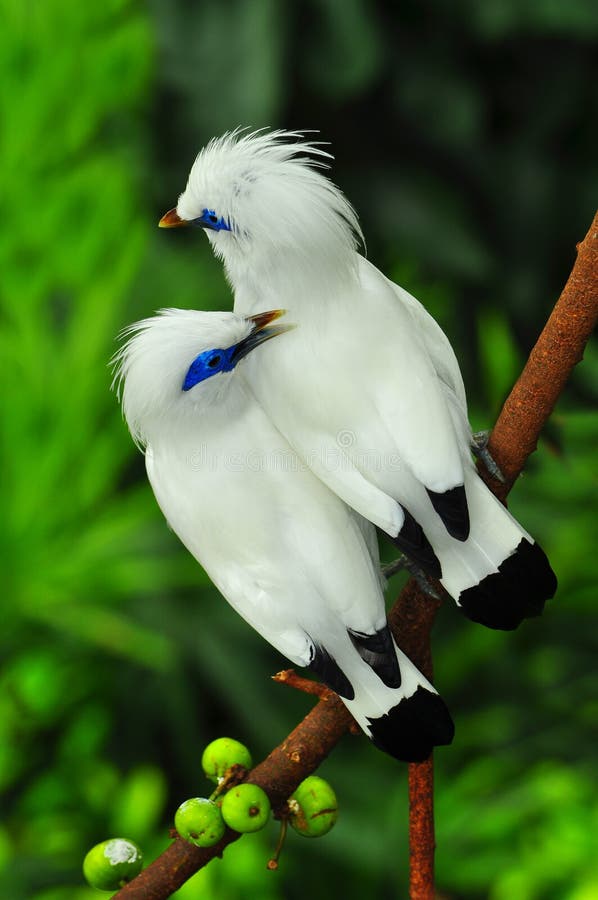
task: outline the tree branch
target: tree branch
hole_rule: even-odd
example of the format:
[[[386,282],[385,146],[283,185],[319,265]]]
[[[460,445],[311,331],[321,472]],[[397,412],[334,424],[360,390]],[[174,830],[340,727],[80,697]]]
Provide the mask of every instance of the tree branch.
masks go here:
[[[598,313],[598,211],[585,238],[577,247],[578,255],[570,276],[520,376],[505,402],[489,440],[488,448],[505,477],[505,485],[491,484],[493,490],[501,499],[505,498],[528,458],[535,451],[540,432],[548,419],[574,367],[583,357],[584,348],[596,324]],[[488,481],[486,473],[482,472],[483,477]]]
[[[434,875],[434,856],[435,846],[433,792],[433,755],[423,763],[413,763],[408,766],[409,802],[410,890],[410,900],[435,900]],[[434,600],[424,594],[415,580],[411,579],[402,591],[388,616],[390,625],[400,647],[430,681],[433,677],[431,643],[431,630],[438,610],[442,604],[442,599]],[[438,582],[437,587],[440,597],[445,593]]]
[[[272,680],[317,697],[321,699],[325,699],[331,694],[335,693],[320,682],[311,680],[299,675],[292,669],[287,669],[279,672],[272,676]]]
[[[598,212],[583,242],[577,246],[578,256],[567,282],[519,378],[505,402],[489,440],[488,449],[505,477],[504,484],[492,478],[482,464],[478,471],[494,493],[504,501],[529,456],[536,448],[540,433],[551,413],[574,367],[582,358],[584,349],[598,318]],[[433,762],[409,765],[410,900],[435,900],[434,869]],[[409,582],[394,606],[389,617],[393,630],[400,638],[400,646],[428,678],[433,679],[430,637],[433,622],[440,603],[432,604],[413,582]]]
[[[572,370],[582,357],[584,348],[598,317],[598,213],[585,239],[578,247],[578,257],[567,283],[522,373],[505,404],[490,438],[489,449],[505,476],[506,485],[488,481],[495,493],[504,499],[528,457],[536,448],[538,437]],[[300,782],[318,767],[349,728],[352,720],[344,705],[334,695],[324,696],[306,717],[268,757],[251,771],[247,780],[260,786],[268,793],[274,809],[282,805]],[[115,895],[120,900],[165,900],[197,871],[239,837],[237,833],[228,830],[216,847],[205,849],[196,848],[178,838],[134,880]],[[434,900],[434,839],[432,793],[433,763],[429,762],[409,765],[410,816],[411,900]],[[431,675],[430,631],[440,602],[424,596],[412,579],[402,592],[388,618],[402,648],[427,675]]]

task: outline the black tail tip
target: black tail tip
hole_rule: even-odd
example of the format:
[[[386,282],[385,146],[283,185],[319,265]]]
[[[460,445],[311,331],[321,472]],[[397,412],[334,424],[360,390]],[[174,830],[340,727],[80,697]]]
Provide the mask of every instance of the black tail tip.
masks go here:
[[[407,762],[421,762],[427,759],[435,746],[450,744],[454,736],[454,725],[448,709],[439,695],[428,690],[420,685],[410,697],[403,699],[384,716],[377,718],[369,719],[373,744],[379,749],[400,761]]]
[[[523,538],[514,552],[502,562],[497,573],[490,574],[477,585],[467,589],[460,594],[458,602],[465,615],[473,621],[494,629],[505,630],[515,630],[524,619],[540,615],[543,611],[546,600],[553,597],[557,588],[557,579],[543,550],[538,545]]]

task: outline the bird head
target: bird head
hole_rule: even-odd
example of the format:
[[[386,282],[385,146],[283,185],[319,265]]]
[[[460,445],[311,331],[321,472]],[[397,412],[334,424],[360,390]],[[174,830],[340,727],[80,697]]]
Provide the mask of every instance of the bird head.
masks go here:
[[[135,441],[143,445],[187,419],[189,415],[197,416],[210,407],[224,408],[233,383],[235,369],[242,359],[266,341],[291,329],[293,325],[271,324],[284,314],[284,310],[274,310],[247,317],[228,312],[164,309],[153,316],[129,326],[122,334],[126,341],[113,357],[114,385],[122,402],[124,416]]]
[[[197,156],[176,207],[164,215],[159,223],[161,227],[195,226],[204,229],[217,256],[223,260],[230,280],[236,287],[242,278],[253,278],[257,283],[282,265],[287,274],[295,261],[305,269],[334,265],[341,270],[351,267],[356,247],[362,236],[355,212],[343,194],[322,172],[331,156],[318,145],[306,142],[300,133],[282,131],[245,133],[238,130],[211,141]]]

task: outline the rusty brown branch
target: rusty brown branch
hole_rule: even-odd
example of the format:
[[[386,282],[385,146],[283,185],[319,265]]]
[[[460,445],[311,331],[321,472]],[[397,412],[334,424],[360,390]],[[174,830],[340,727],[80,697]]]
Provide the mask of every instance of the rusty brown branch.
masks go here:
[[[409,809],[410,861],[410,900],[434,900],[436,895],[434,869],[435,855],[434,804],[433,800],[434,774],[433,755],[427,760],[421,763],[414,763],[409,765]]]
[[[272,676],[272,680],[283,684],[311,695],[319,697],[321,699],[326,699],[335,694],[331,690],[321,683],[311,680],[299,675],[292,669],[287,669],[279,672]]]
[[[539,435],[576,363],[582,358],[583,350],[598,317],[598,213],[585,239],[578,247],[578,258],[562,294],[521,375],[505,404],[491,436],[489,449],[508,480],[504,488],[493,482],[491,488],[504,497],[536,446]],[[268,794],[274,807],[280,806],[304,778],[317,768],[349,728],[352,720],[343,704],[334,696],[320,701],[286,739],[248,775],[248,780],[261,786]],[[410,824],[411,900],[434,900],[433,765],[431,761],[409,766]],[[198,849],[178,839],[134,880],[114,896],[121,900],[165,900],[199,869],[216,856],[221,856],[226,846],[240,836],[228,830],[221,842],[211,849]],[[439,603],[424,596],[414,582],[410,580],[390,613],[391,624],[404,650],[426,674],[431,674],[430,632]]]
[[[410,893],[411,900],[434,900],[435,895],[434,880],[434,856],[435,846],[433,792],[433,757],[422,763],[413,763],[408,766],[409,800]],[[415,581],[411,579],[401,593],[389,614],[389,621],[395,635],[400,637],[400,646],[426,676],[432,680],[431,631],[436,614],[443,600],[433,600],[422,592]],[[443,589],[438,583],[437,588],[441,594]]]
[[[584,349],[598,319],[598,212],[583,242],[578,245],[578,256],[567,282],[520,376],[505,403],[490,437],[488,448],[505,476],[504,484],[490,478],[485,469],[480,465],[480,474],[503,502],[530,454],[535,450],[540,433],[552,411],[574,367],[582,358]],[[409,765],[410,900],[434,900],[434,854],[435,848],[433,806],[433,761]],[[439,604],[432,604],[411,581],[400,596],[391,613],[391,623],[403,649],[428,677],[432,678],[431,629]]]
[[[491,485],[496,494],[504,499],[523,467],[528,457],[535,451],[541,430],[548,419],[574,367],[582,359],[585,346],[596,324],[598,313],[598,211],[585,238],[577,247],[578,253],[572,272],[518,380],[507,398],[491,435],[488,448],[505,476],[505,485]]]

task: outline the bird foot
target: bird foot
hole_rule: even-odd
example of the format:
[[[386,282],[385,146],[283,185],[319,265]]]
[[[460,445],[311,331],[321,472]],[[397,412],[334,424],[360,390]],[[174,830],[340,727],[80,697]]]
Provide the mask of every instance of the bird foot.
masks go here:
[[[486,430],[473,433],[472,436],[471,449],[474,455],[481,460],[490,475],[502,483],[506,482],[503,474],[490,453],[487,448],[489,437],[489,431]]]
[[[389,579],[400,572],[406,569],[407,558],[403,553],[397,558],[388,563],[381,566],[381,573],[385,579]]]
[[[382,575],[387,579],[405,569],[416,581],[419,587],[425,595],[433,599],[440,599],[439,595],[430,583],[424,571],[403,554],[396,559],[381,567]]]

